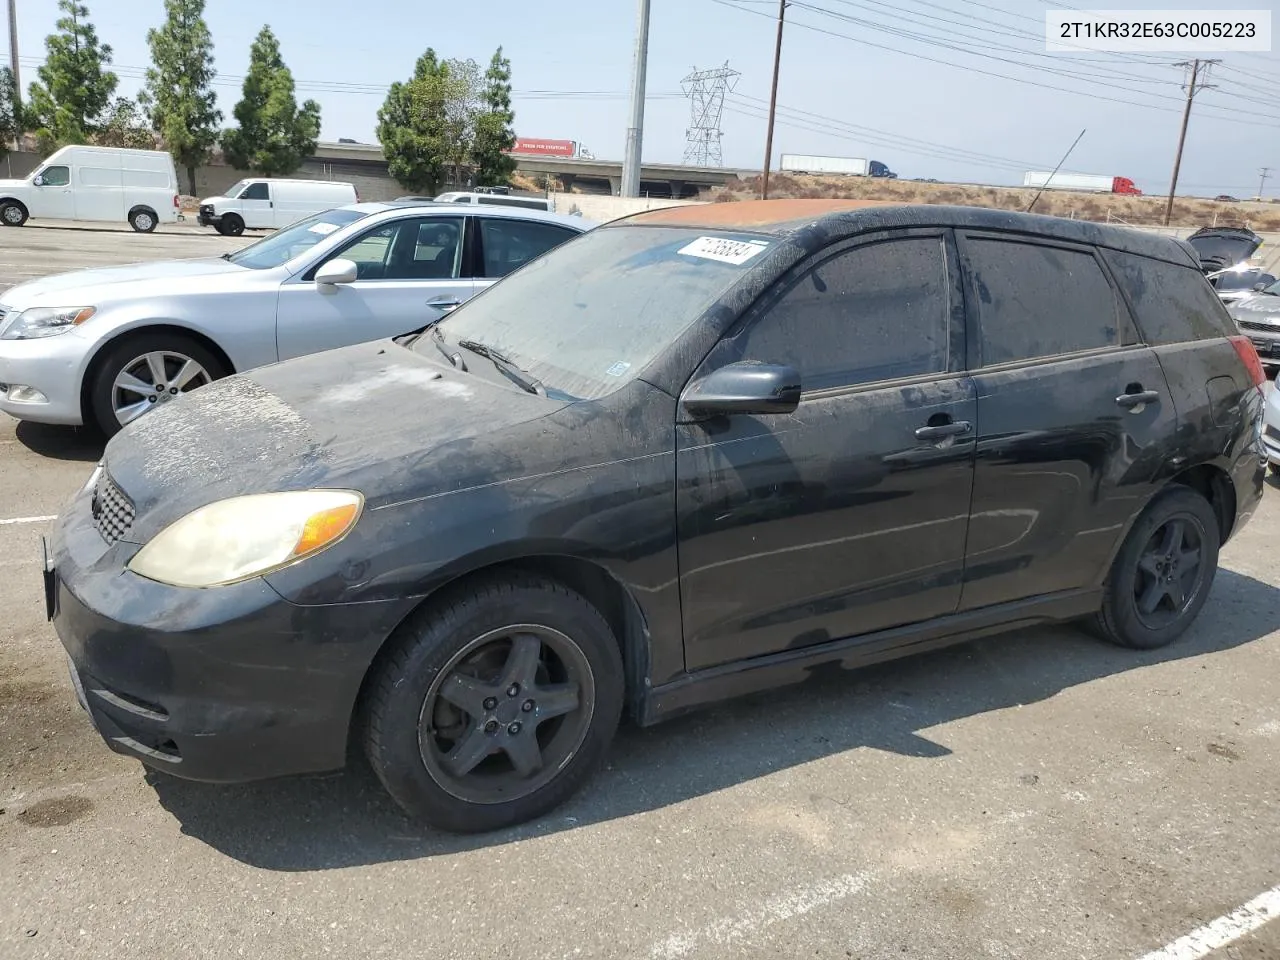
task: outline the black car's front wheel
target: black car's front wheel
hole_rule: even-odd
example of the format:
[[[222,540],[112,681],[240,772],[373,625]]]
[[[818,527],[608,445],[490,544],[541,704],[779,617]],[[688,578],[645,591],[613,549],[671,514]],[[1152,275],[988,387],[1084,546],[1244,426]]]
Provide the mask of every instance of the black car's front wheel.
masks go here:
[[[1107,582],[1103,606],[1094,624],[1103,637],[1121,645],[1142,649],[1154,649],[1171,643],[1189,627],[1206,601],[1216,572],[1221,535],[1218,520],[1210,503],[1195,490],[1177,485],[1157,496],[1134,525],[1116,557]]]
[[[403,627],[371,677],[366,699],[365,746],[369,762],[390,794],[408,813],[451,831],[474,832],[496,829],[538,817],[563,802],[581,786],[605,755],[619,720],[625,684],[617,641],[605,620],[587,600],[556,582],[528,575],[513,575],[475,585],[415,614]]]

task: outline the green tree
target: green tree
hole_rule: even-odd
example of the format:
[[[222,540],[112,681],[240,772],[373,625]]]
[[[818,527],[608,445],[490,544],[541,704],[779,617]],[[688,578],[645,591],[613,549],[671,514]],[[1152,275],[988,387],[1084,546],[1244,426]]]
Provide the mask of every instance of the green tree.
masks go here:
[[[59,8],[63,14],[56,22],[56,32],[46,38],[46,59],[37,71],[39,82],[30,84],[29,97],[31,115],[43,150],[69,143],[83,143],[96,130],[99,119],[109,106],[118,84],[118,77],[107,68],[112,60],[111,46],[100,43],[86,6],[73,0],[59,0]]]
[[[21,104],[18,100],[15,79],[11,69],[7,67],[0,67],[0,156],[5,155],[23,131]]]
[[[101,123],[92,138],[93,142],[101,146],[152,150],[156,148],[155,134],[148,128],[145,116],[135,101],[125,97],[117,97],[103,115]]]
[[[396,181],[413,192],[434,195],[443,181],[450,151],[446,131],[447,70],[437,59],[435,51],[429,48],[416,62],[413,77],[405,83],[393,82],[378,116],[377,135],[388,163],[389,172]]]
[[[500,185],[508,183],[517,163],[508,152],[514,145],[516,139],[513,127],[514,115],[511,106],[511,65],[500,46],[493,56],[484,78],[481,93],[481,109],[475,119],[475,130],[472,151],[477,185]]]
[[[146,111],[152,129],[159,135],[179,168],[185,170],[190,194],[196,194],[196,168],[207,162],[217,141],[223,113],[216,107],[216,96],[211,87],[215,74],[210,32],[204,18],[205,0],[165,0],[166,19],[162,27],[150,29],[146,35],[154,65],[147,70],[145,88],[139,95],[139,102]]]
[[[255,171],[266,176],[283,176],[295,171],[307,157],[314,153],[320,130],[320,106],[313,100],[307,100],[298,108],[292,74],[282,60],[278,41],[268,26],[264,26],[251,47],[249,68],[243,84],[242,98],[233,111],[238,126],[223,133],[222,144],[226,159],[238,169]]]

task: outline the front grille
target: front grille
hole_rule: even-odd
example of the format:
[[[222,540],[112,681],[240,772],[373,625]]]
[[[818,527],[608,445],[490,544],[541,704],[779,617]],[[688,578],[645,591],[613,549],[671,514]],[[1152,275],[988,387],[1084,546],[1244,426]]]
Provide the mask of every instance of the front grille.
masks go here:
[[[1241,328],[1244,329],[1266,332],[1280,335],[1280,325],[1244,320],[1239,320],[1238,323]]]
[[[199,207],[199,214],[207,216],[212,216],[214,211],[213,205],[209,204],[204,204]]]
[[[1267,424],[1264,431],[1265,435],[1277,441],[1280,441],[1280,429]]]
[[[109,545],[114,544],[128,533],[132,526],[135,516],[134,505],[127,496],[116,484],[104,468],[100,475],[93,494],[91,506],[95,527]]]

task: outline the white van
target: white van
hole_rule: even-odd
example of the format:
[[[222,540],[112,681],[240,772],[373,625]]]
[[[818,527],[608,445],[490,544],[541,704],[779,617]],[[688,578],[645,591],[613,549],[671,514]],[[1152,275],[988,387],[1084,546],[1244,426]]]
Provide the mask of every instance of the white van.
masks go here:
[[[275,229],[327,210],[360,201],[355,188],[351,183],[329,181],[260,178],[240,180],[222,196],[207,198],[201,201],[197,220],[200,224],[213,226],[223,235],[238,236],[246,229]]]
[[[440,194],[433,199],[437,202],[466,203],[471,204],[511,206],[552,212],[551,203],[544,198],[517,196],[503,193],[471,192],[454,191]]]
[[[175,223],[180,205],[174,161],[168,152],[75,145],[57,150],[24,180],[0,180],[0,223],[6,226],[22,226],[29,218],[92,221],[127,222],[138,232],[152,232],[158,223]]]

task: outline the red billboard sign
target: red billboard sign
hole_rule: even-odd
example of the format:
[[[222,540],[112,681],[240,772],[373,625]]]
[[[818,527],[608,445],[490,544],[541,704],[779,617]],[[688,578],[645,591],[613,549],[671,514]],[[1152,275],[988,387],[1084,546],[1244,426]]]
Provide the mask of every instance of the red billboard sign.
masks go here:
[[[543,139],[531,138],[517,138],[514,146],[509,152],[513,154],[539,156],[573,157],[575,153],[575,142],[570,140]]]

